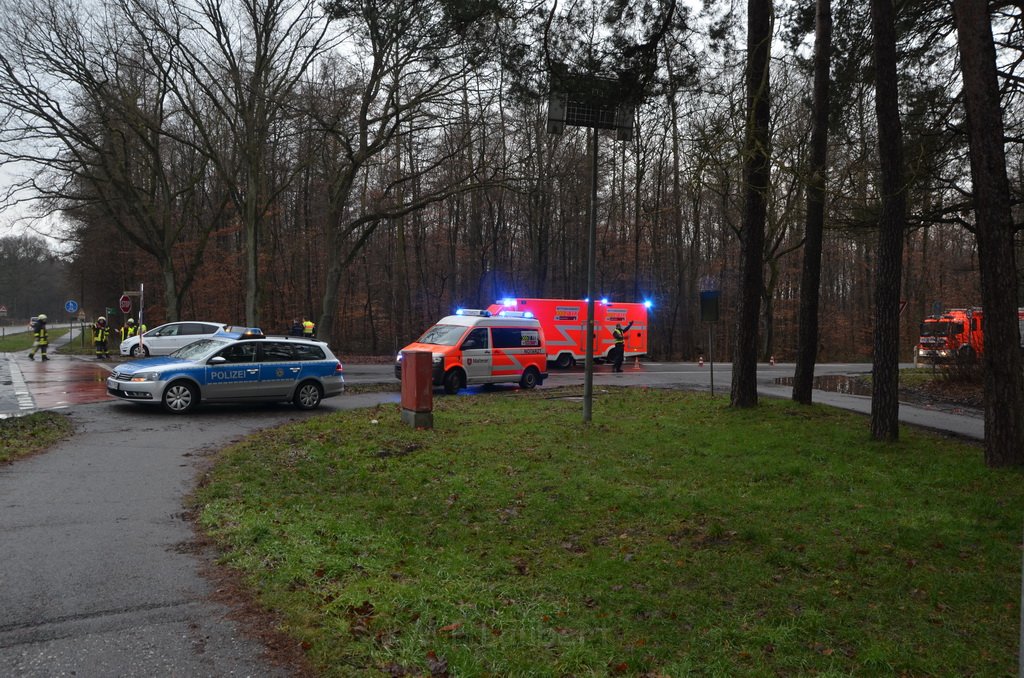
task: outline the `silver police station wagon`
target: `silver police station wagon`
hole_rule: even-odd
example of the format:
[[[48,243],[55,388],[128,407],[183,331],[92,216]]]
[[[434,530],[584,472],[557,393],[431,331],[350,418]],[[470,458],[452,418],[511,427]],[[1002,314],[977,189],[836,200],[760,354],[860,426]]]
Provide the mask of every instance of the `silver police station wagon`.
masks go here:
[[[324,342],[294,337],[267,337],[257,328],[229,327],[213,336],[191,343],[166,356],[148,358],[122,364],[115,369],[107,380],[108,394],[130,401],[162,405],[169,413],[184,414],[200,403],[231,402],[292,402],[301,409],[313,409],[319,406],[322,399],[340,394],[344,389],[343,367]]]

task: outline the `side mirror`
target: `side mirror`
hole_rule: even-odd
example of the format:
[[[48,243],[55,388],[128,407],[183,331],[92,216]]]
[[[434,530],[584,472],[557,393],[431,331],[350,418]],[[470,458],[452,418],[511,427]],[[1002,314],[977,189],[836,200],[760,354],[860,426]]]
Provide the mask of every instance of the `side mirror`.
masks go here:
[[[227,359],[223,356],[218,355],[211,358],[208,362],[212,365],[218,365],[227,363]]]

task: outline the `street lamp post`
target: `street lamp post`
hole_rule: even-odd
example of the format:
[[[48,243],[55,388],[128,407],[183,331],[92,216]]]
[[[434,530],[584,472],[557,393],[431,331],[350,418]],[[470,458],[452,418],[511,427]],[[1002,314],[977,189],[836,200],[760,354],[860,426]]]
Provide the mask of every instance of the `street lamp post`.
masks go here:
[[[618,140],[628,141],[632,139],[634,106],[625,93],[629,91],[619,79],[602,77],[591,74],[570,74],[564,66],[553,65],[549,98],[547,128],[549,133],[561,135],[566,125],[592,128],[591,188],[588,236],[586,353],[584,383],[583,422],[590,423],[592,416],[593,373],[594,360],[596,260],[596,235],[598,176],[598,138],[600,129],[616,130]]]

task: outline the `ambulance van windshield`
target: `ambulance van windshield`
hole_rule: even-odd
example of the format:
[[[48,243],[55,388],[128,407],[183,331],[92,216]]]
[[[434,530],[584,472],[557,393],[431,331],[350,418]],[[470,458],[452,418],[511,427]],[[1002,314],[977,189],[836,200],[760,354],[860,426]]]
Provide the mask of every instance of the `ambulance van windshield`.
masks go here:
[[[444,346],[455,346],[466,330],[466,326],[454,325],[448,325],[438,324],[427,330],[417,341],[422,344],[428,344]]]

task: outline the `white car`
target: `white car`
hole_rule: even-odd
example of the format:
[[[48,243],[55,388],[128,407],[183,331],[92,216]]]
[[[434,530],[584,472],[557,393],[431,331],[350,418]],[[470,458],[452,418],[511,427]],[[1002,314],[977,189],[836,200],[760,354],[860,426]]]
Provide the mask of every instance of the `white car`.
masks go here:
[[[144,332],[141,338],[141,347],[139,336],[130,337],[121,343],[119,349],[120,355],[136,358],[146,357],[152,355],[167,355],[195,341],[208,338],[224,330],[227,326],[221,323],[198,321],[184,321],[168,323]]]

